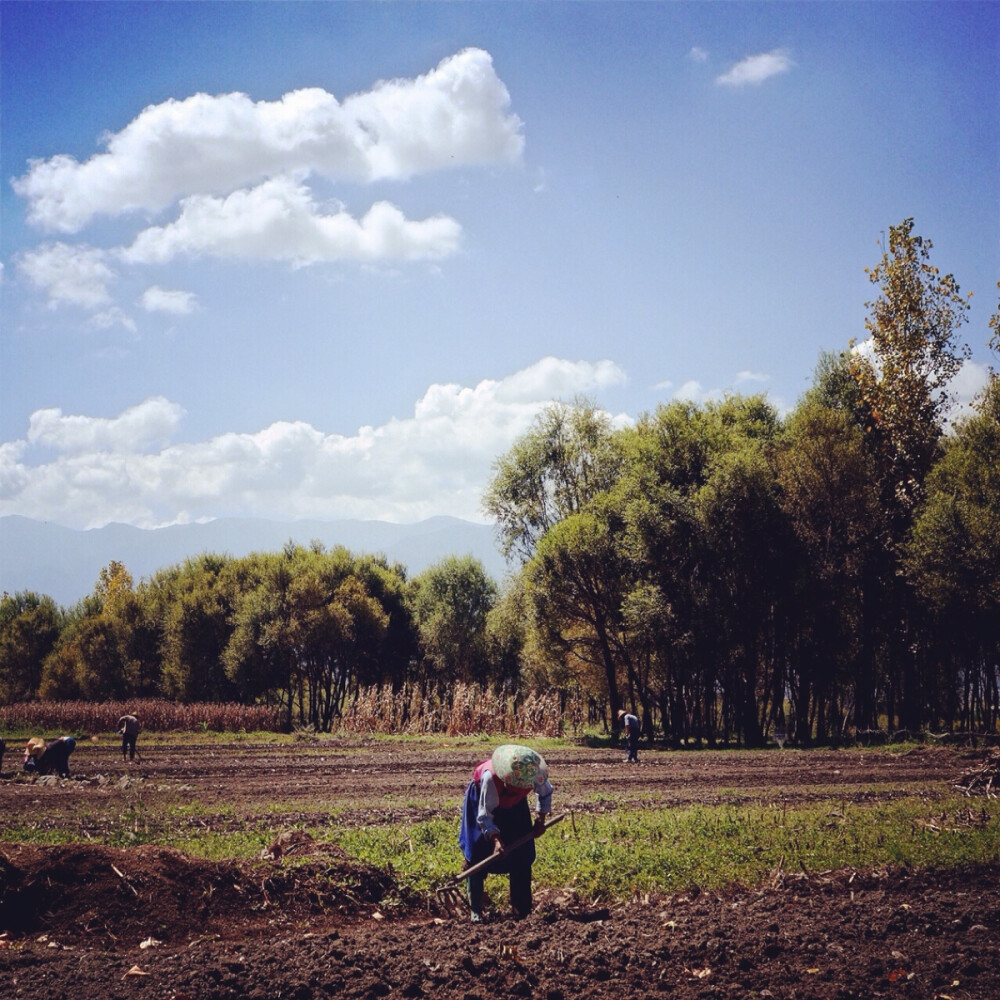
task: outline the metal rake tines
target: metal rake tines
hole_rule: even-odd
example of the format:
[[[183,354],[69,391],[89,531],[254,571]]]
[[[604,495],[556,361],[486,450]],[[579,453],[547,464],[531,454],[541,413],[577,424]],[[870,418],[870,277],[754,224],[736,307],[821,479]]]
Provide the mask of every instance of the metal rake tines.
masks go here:
[[[465,895],[457,886],[451,885],[438,888],[434,894],[435,902],[453,916],[464,910],[467,905],[467,901]]]

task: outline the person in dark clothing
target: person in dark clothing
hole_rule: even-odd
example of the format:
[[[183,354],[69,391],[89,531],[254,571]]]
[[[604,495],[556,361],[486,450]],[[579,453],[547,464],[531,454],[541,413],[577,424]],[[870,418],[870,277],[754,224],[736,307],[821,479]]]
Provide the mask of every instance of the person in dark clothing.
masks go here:
[[[504,848],[527,834],[541,835],[545,826],[545,816],[550,812],[552,788],[544,759],[530,748],[507,743],[496,749],[491,757],[476,766],[467,787],[463,802],[459,839],[467,869],[495,855],[495,861],[485,869],[466,878],[472,922],[482,921],[482,897],[486,874],[503,873],[508,875],[510,901],[515,917],[521,919],[530,913],[532,905],[531,870],[536,854],[533,838],[513,851]],[[536,794],[538,815],[533,823],[527,799],[532,790]]]
[[[62,736],[48,744],[39,756],[35,758],[35,773],[41,775],[55,773],[64,778],[68,778],[70,774],[68,764],[69,757],[74,750],[76,744],[74,738],[67,736]]]
[[[638,743],[640,731],[640,723],[638,717],[621,709],[618,713],[619,720],[623,726],[627,752],[625,762],[638,762]]]
[[[6,743],[4,739],[0,736],[0,775],[2,775],[2,770],[3,758],[6,748]]]
[[[122,738],[121,748],[123,761],[127,758],[134,762],[136,751],[136,742],[140,727],[138,719],[135,715],[128,714],[121,717],[118,722],[118,731]]]

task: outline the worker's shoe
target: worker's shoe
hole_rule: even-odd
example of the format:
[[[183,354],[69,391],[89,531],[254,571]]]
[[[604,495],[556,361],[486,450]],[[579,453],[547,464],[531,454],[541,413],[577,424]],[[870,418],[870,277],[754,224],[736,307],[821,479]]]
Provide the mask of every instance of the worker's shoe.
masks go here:
[[[479,923],[483,922],[483,918],[480,912],[473,910],[471,913],[471,919],[470,917],[472,923]]]

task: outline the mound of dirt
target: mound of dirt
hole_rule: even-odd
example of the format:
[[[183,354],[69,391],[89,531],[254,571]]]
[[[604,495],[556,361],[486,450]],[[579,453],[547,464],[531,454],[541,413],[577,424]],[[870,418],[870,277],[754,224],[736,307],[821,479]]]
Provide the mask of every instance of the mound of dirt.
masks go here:
[[[165,942],[188,940],[195,929],[207,929],[217,933],[246,933],[261,925],[271,925],[276,914],[289,921],[308,921],[318,914],[356,915],[398,893],[395,881],[384,871],[349,860],[335,847],[324,845],[317,856],[294,866],[205,861],[170,848],[146,846],[124,849],[76,844],[54,847],[14,846],[0,852],[0,929],[14,934],[57,933],[65,941],[104,939],[131,946],[150,936]]]
[[[173,850],[146,847],[121,850],[84,846],[45,848],[14,845],[0,851],[0,992],[4,1000],[63,1000],[67,997],[164,1000],[373,1000],[384,997],[484,1000],[495,997],[596,1000],[772,997],[778,1000],[866,1000],[880,996],[927,1000],[993,1000],[1000,995],[1000,863],[941,870],[776,874],[770,886],[717,893],[692,890],[668,897],[607,906],[588,904],[567,891],[538,891],[535,912],[521,923],[507,915],[501,878],[486,881],[495,904],[485,924],[471,925],[464,911],[447,912],[426,898],[404,896],[390,874],[329,853],[282,865],[200,861]]]

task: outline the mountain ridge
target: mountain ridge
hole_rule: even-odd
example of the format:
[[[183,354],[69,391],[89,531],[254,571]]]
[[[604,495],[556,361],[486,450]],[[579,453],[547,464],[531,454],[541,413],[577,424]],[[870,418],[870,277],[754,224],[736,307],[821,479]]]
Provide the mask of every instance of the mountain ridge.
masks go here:
[[[10,593],[30,591],[51,596],[57,603],[68,607],[92,591],[101,569],[114,559],[124,565],[136,582],[205,552],[241,557],[253,551],[280,551],[288,541],[308,547],[315,539],[330,549],[341,544],[357,554],[380,554],[405,566],[410,577],[450,555],[477,557],[490,575],[499,582],[508,570],[495,546],[493,526],[441,515],[410,524],[357,520],[320,521],[316,520],[278,521],[250,518],[222,518],[211,521],[144,530],[121,522],[83,531],[18,515],[0,516],[0,590]]]

